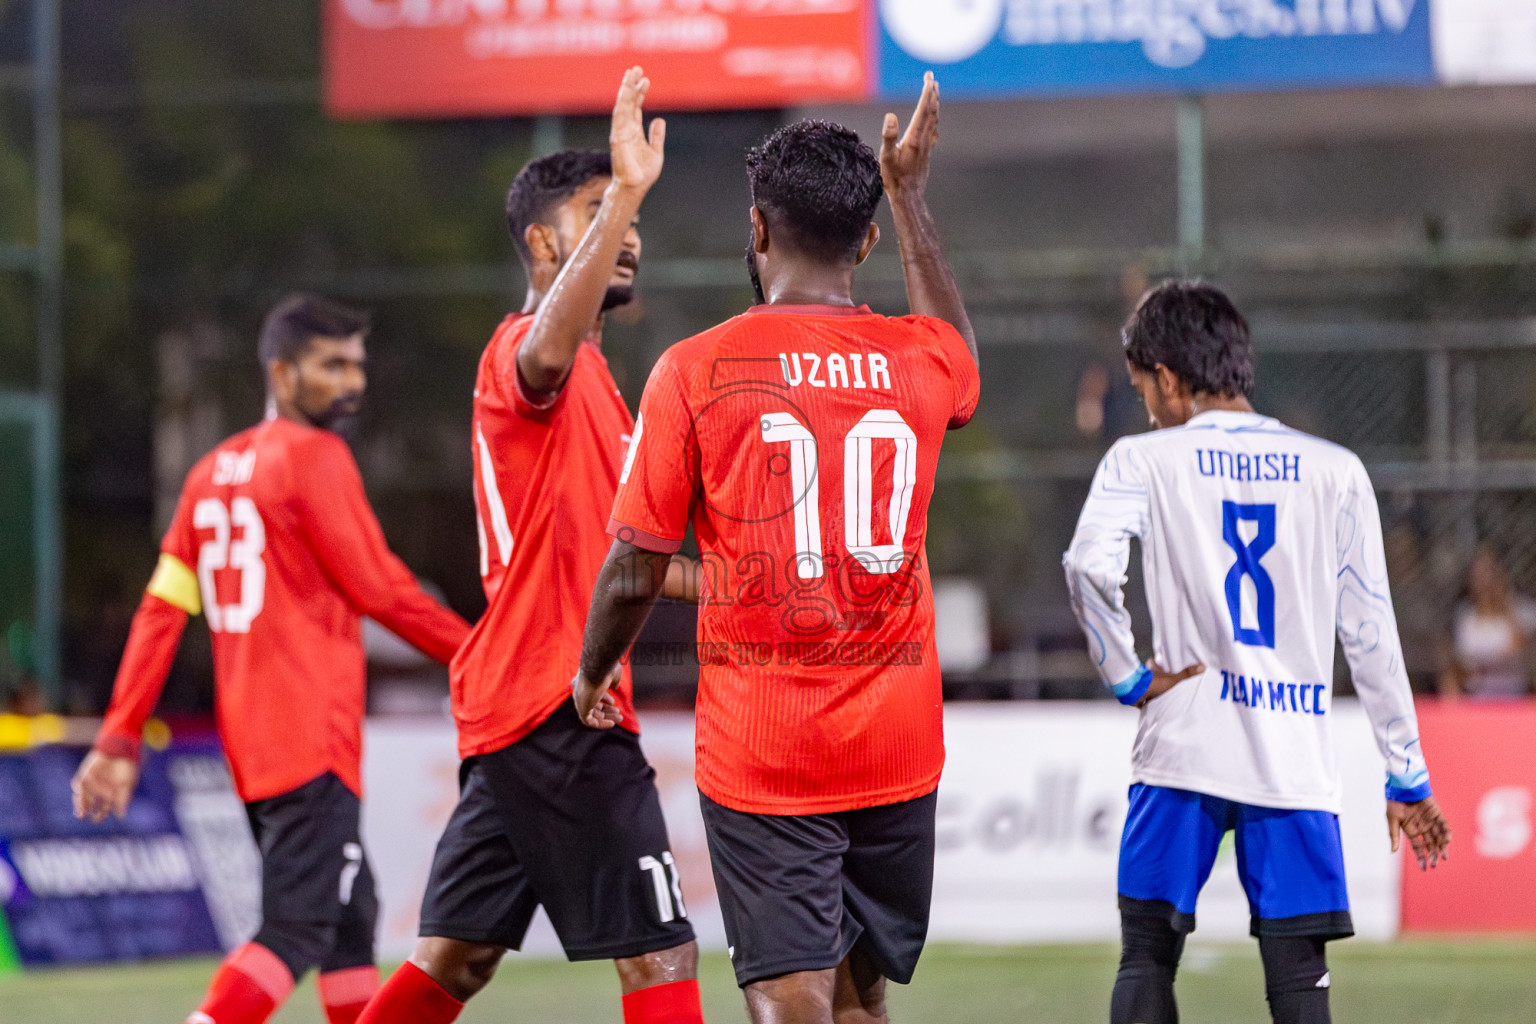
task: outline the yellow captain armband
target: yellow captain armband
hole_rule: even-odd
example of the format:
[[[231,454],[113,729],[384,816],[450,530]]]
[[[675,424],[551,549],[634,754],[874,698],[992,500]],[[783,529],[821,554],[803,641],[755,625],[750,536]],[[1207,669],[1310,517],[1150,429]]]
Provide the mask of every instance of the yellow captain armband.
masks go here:
[[[161,553],[157,566],[146,589],[147,593],[194,616],[201,613],[201,600],[197,576],[184,562],[169,553]]]

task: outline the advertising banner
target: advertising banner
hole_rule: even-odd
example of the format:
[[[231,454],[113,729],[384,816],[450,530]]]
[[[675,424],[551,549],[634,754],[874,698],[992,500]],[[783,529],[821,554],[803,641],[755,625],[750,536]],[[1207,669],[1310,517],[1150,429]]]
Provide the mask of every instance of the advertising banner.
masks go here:
[[[47,746],[0,758],[0,900],[10,940],[8,948],[23,966],[64,965],[218,952],[250,937],[260,917],[257,854],[217,742],[212,736],[179,741],[163,752],[146,752],[142,780],[126,819],[93,824],[73,818],[69,782],[85,751],[79,747]]]
[[[85,751],[77,746],[44,746],[0,758],[0,965],[44,966],[214,953],[232,948],[254,935],[260,916],[259,858],[216,740],[210,736],[178,738],[166,751],[146,752],[143,779],[127,819],[94,825],[72,817],[68,782]],[[1116,940],[1118,933],[1115,890],[1117,848],[1127,806],[1128,760],[1137,717],[1115,704],[947,705],[947,765],[939,796],[932,940],[997,943]],[[1342,828],[1355,924],[1361,935],[1386,939],[1397,932],[1399,906],[1416,928],[1536,927],[1530,794],[1536,778],[1529,755],[1499,753],[1478,740],[1497,728],[1512,750],[1531,750],[1536,737],[1536,706],[1455,720],[1430,709],[1425,733],[1436,754],[1436,787],[1458,826],[1462,857],[1421,883],[1415,870],[1400,897],[1399,860],[1386,852],[1380,758],[1364,715],[1352,701],[1340,700],[1333,711],[1346,793]],[[366,731],[364,838],[380,889],[380,956],[402,959],[415,943],[419,908],[438,835],[457,801],[458,756],[451,722],[436,720],[370,720]],[[689,915],[705,949],[726,948],[693,775],[693,718],[685,713],[644,714],[642,743],[654,768]],[[1247,908],[1230,847],[1224,849],[1199,905],[1199,936],[1234,940],[1248,934]],[[540,913],[524,949],[531,955],[560,955],[554,932]]]
[[[325,0],[326,108],[339,117],[416,116],[602,112],[610,109],[624,69],[642,63],[653,80],[652,109],[768,107],[864,97],[869,76],[865,0]]]
[[[1436,64],[1441,81],[1447,84],[1487,84],[1536,82],[1536,5],[1527,0],[1436,0],[1432,8]]]
[[[1137,715],[1107,704],[949,705],[945,715],[947,762],[940,790],[938,848],[931,936],[936,940],[999,943],[1113,941],[1119,936],[1116,884],[1119,839],[1128,807],[1129,762]],[[1383,761],[1364,713],[1353,700],[1339,699],[1332,709],[1345,801],[1341,824],[1351,902],[1357,933],[1372,938],[1388,939],[1397,932],[1399,870],[1386,838]],[[1199,938],[1237,940],[1249,935],[1249,912],[1229,834],[1198,905]]]
[[[988,98],[1124,93],[1536,82],[1536,11],[1527,0],[325,0],[326,104],[335,117],[366,117],[600,113],[609,109],[623,68],[642,63],[653,78],[651,110],[768,107],[915,95],[925,70],[936,71],[949,98]]]
[[[1429,872],[1420,872],[1410,859],[1405,865],[1402,918],[1405,929],[1428,931],[1536,931],[1536,834],[1533,830],[1536,794],[1536,702],[1454,702],[1420,707],[1419,720],[1436,799],[1453,825],[1452,858]]]
[[[1154,91],[1199,92],[1236,89],[1434,83],[1429,0],[1010,0],[878,0],[880,84],[883,93],[912,93],[925,68],[936,70],[949,97],[980,97]]]
[[[381,958],[404,958],[416,942],[420,906],[437,840],[457,801],[458,760],[453,725],[447,721],[371,720],[367,726],[365,752],[364,844],[374,870],[381,906],[379,945]],[[693,716],[681,713],[642,714],[642,745],[653,766],[689,916],[705,948],[723,950],[725,945],[694,781]],[[562,953],[553,929],[541,909],[522,948],[526,955],[558,956]]]
[[[931,938],[935,941],[1001,943],[1117,940],[1116,865],[1119,838],[1127,807],[1128,765],[1137,716],[1116,704],[1035,703],[945,706],[947,762],[940,794]],[[418,910],[436,839],[456,800],[457,758],[450,724],[370,722],[367,734],[365,836],[383,904],[381,956],[404,957],[415,941]],[[1384,939],[1396,934],[1399,914],[1399,859],[1390,856],[1384,821],[1383,764],[1364,714],[1352,700],[1339,700],[1333,711],[1346,794],[1342,828],[1355,924],[1360,935]],[[705,949],[726,947],[693,778],[693,719],[686,713],[642,713],[642,744],[654,767],[690,918]],[[1199,936],[1204,939],[1238,939],[1248,936],[1248,911],[1230,846],[1224,849],[1198,907]],[[559,955],[555,934],[541,914],[524,949],[533,955]]]

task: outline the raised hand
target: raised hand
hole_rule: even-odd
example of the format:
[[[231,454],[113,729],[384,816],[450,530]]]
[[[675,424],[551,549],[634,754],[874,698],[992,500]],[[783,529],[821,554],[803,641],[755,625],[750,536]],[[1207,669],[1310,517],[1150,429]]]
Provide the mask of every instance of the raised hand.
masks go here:
[[[643,191],[648,190],[659,177],[664,161],[665,121],[659,118],[651,122],[649,140],[646,136],[643,121],[643,105],[651,84],[640,66],[634,66],[625,73],[613,111],[610,135],[610,150],[614,182],[622,187]]]
[[[122,819],[125,815],[139,776],[139,765],[130,758],[109,756],[93,749],[86,757],[76,772],[71,784],[75,816],[99,823],[110,813]]]
[[[905,132],[898,141],[898,119],[894,113],[887,113],[883,122],[880,160],[882,179],[886,193],[894,200],[903,192],[922,194],[926,187],[931,155],[938,139],[939,105],[939,88],[932,72],[926,72],[921,96]]]
[[[1394,853],[1400,849],[1402,835],[1407,837],[1422,871],[1436,866],[1440,860],[1447,859],[1451,836],[1451,827],[1432,796],[1411,804],[1388,801],[1387,816],[1391,848]]]
[[[593,681],[580,670],[572,681],[573,698],[580,720],[589,727],[602,730],[612,728],[620,723],[623,717],[611,688],[618,683],[622,673],[622,665],[616,665],[606,678],[599,682]]]

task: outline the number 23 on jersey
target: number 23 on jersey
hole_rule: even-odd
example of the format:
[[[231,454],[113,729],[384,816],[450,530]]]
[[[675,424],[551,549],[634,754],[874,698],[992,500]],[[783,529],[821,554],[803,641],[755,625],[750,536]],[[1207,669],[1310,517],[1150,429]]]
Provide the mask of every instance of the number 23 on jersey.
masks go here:
[[[266,569],[262,556],[265,550],[265,527],[256,505],[249,497],[236,496],[227,503],[218,498],[206,498],[197,502],[193,511],[193,526],[198,531],[211,530],[213,535],[199,546],[197,562],[197,575],[209,628],[214,632],[245,633],[263,609]],[[234,603],[221,603],[216,574],[228,570],[239,572],[237,599]],[[240,536],[232,537],[234,530],[240,530]]]

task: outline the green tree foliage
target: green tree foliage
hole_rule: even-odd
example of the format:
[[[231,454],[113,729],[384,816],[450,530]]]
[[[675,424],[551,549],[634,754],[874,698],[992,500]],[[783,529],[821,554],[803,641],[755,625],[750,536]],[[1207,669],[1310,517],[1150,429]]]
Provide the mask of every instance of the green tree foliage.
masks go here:
[[[256,329],[265,310],[287,289],[308,286],[374,309],[370,400],[356,447],[391,539],[417,570],[440,581],[456,604],[472,613],[479,599],[468,488],[467,399],[480,347],[516,291],[498,212],[508,169],[528,158],[531,128],[517,123],[340,123],[326,119],[319,105],[319,15],[316,0],[273,0],[260,4],[174,0],[105,0],[65,8],[66,310],[67,670],[84,705],[102,702],[132,607],[154,560],[155,416],[167,414],[158,349],[167,333],[192,334],[194,387],[218,412],[220,434],[243,428],[262,414],[262,383],[254,355]],[[8,280],[0,285],[0,379],[24,378],[30,367],[30,292]],[[31,230],[27,155],[4,134],[19,118],[0,123],[0,229]],[[504,294],[419,278],[402,282],[390,269],[506,265]]]

